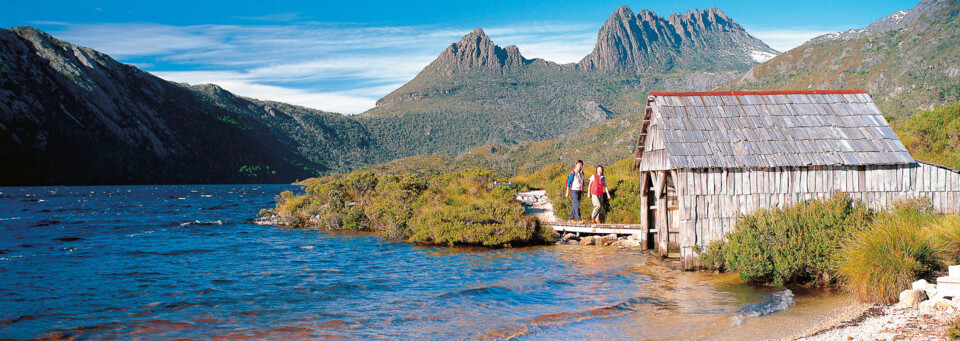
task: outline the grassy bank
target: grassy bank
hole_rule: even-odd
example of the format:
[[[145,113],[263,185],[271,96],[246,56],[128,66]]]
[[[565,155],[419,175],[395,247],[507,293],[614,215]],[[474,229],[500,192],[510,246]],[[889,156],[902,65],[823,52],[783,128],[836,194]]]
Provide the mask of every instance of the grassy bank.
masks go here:
[[[314,227],[327,230],[371,231],[389,239],[407,239],[418,244],[467,245],[502,247],[549,243],[553,241],[552,230],[542,227],[536,219],[525,217],[523,207],[515,200],[513,190],[492,185],[498,176],[491,170],[469,169],[442,174],[428,175],[405,172],[390,173],[371,170],[311,179],[303,182],[306,186],[305,194],[295,195],[289,191],[281,193],[274,208],[261,211],[261,215],[275,214],[281,225],[296,227]]]
[[[609,165],[604,165],[606,181],[612,198],[605,202],[602,212],[603,221],[621,223],[639,223],[641,210],[640,203],[640,183],[636,172],[632,170],[632,160],[625,159]],[[564,197],[566,188],[566,179],[573,165],[555,164],[543,168],[533,174],[516,176],[510,180],[527,187],[545,189],[553,204],[554,213],[558,219],[565,220],[569,215],[571,208],[570,199]],[[581,216],[588,219],[592,205],[585,194],[581,198]],[[589,178],[596,173],[596,165],[586,161],[584,168],[585,181],[589,182]]]
[[[735,231],[727,236],[727,240],[711,243],[700,257],[701,264],[708,269],[735,271],[745,280],[763,284],[840,285],[864,302],[889,304],[895,302],[900,291],[909,288],[911,282],[919,278],[931,279],[934,273],[960,261],[960,215],[945,215],[935,212],[927,199],[898,203],[889,211],[873,212],[842,194],[825,201],[808,201],[783,209],[765,209],[743,217],[738,223]]]

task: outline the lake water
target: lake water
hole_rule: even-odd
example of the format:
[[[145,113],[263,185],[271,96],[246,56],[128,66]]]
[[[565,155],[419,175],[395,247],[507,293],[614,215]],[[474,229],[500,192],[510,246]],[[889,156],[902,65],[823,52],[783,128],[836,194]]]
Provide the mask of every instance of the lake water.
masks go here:
[[[377,338],[382,339],[573,339],[702,338],[722,334],[795,305],[791,290],[748,287],[730,276],[676,271],[650,253],[611,247],[549,246],[499,250],[423,247],[373,236],[259,226],[250,222],[260,208],[272,207],[273,196],[292,185],[73,187],[0,188],[0,338],[201,339]]]

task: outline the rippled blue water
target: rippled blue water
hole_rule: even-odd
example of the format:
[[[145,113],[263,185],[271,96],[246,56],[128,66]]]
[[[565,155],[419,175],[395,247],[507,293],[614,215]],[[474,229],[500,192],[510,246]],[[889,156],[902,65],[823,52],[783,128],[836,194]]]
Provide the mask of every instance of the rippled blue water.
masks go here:
[[[362,235],[351,235],[253,225],[249,220],[261,208],[272,206],[273,195],[294,186],[226,186],[41,187],[0,189],[0,338],[48,338],[67,337],[119,339],[222,338],[227,339],[316,338],[321,337],[454,339],[515,337],[536,339],[591,338],[615,339],[701,337],[736,325],[740,319],[775,312],[768,307],[789,305],[791,294],[724,283],[711,274],[675,272],[651,255],[628,249],[594,247],[554,246],[500,250],[424,247]]]

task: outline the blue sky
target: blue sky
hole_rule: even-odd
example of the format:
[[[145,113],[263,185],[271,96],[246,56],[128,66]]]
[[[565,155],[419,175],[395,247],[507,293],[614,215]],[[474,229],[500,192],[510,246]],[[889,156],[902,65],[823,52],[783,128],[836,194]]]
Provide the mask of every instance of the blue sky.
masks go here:
[[[336,1],[179,1],[37,1],[8,1],[0,15],[0,27],[31,25],[66,41],[93,48],[169,80],[191,83],[214,83],[243,96],[287,102],[335,112],[358,113],[368,109],[379,98],[408,81],[450,44],[475,28],[482,27],[499,46],[517,45],[526,58],[540,58],[563,63],[578,61],[592,50],[598,29],[617,7],[627,4],[635,11],[648,8],[662,16],[694,9],[718,7],[754,35],[781,52],[821,34],[862,27],[897,10],[912,8],[918,0],[832,1],[819,0],[799,1],[583,1],[569,2],[536,0],[514,1]]]

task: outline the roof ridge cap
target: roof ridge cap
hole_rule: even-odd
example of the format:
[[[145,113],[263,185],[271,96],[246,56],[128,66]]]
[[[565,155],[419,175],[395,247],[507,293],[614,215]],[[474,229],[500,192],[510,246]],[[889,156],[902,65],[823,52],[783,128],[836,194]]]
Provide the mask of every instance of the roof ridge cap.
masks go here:
[[[865,94],[868,92],[863,89],[839,89],[837,90],[786,90],[764,91],[716,91],[694,92],[665,92],[653,91],[649,92],[649,96],[723,96],[766,95],[809,94],[819,95],[828,94]]]

